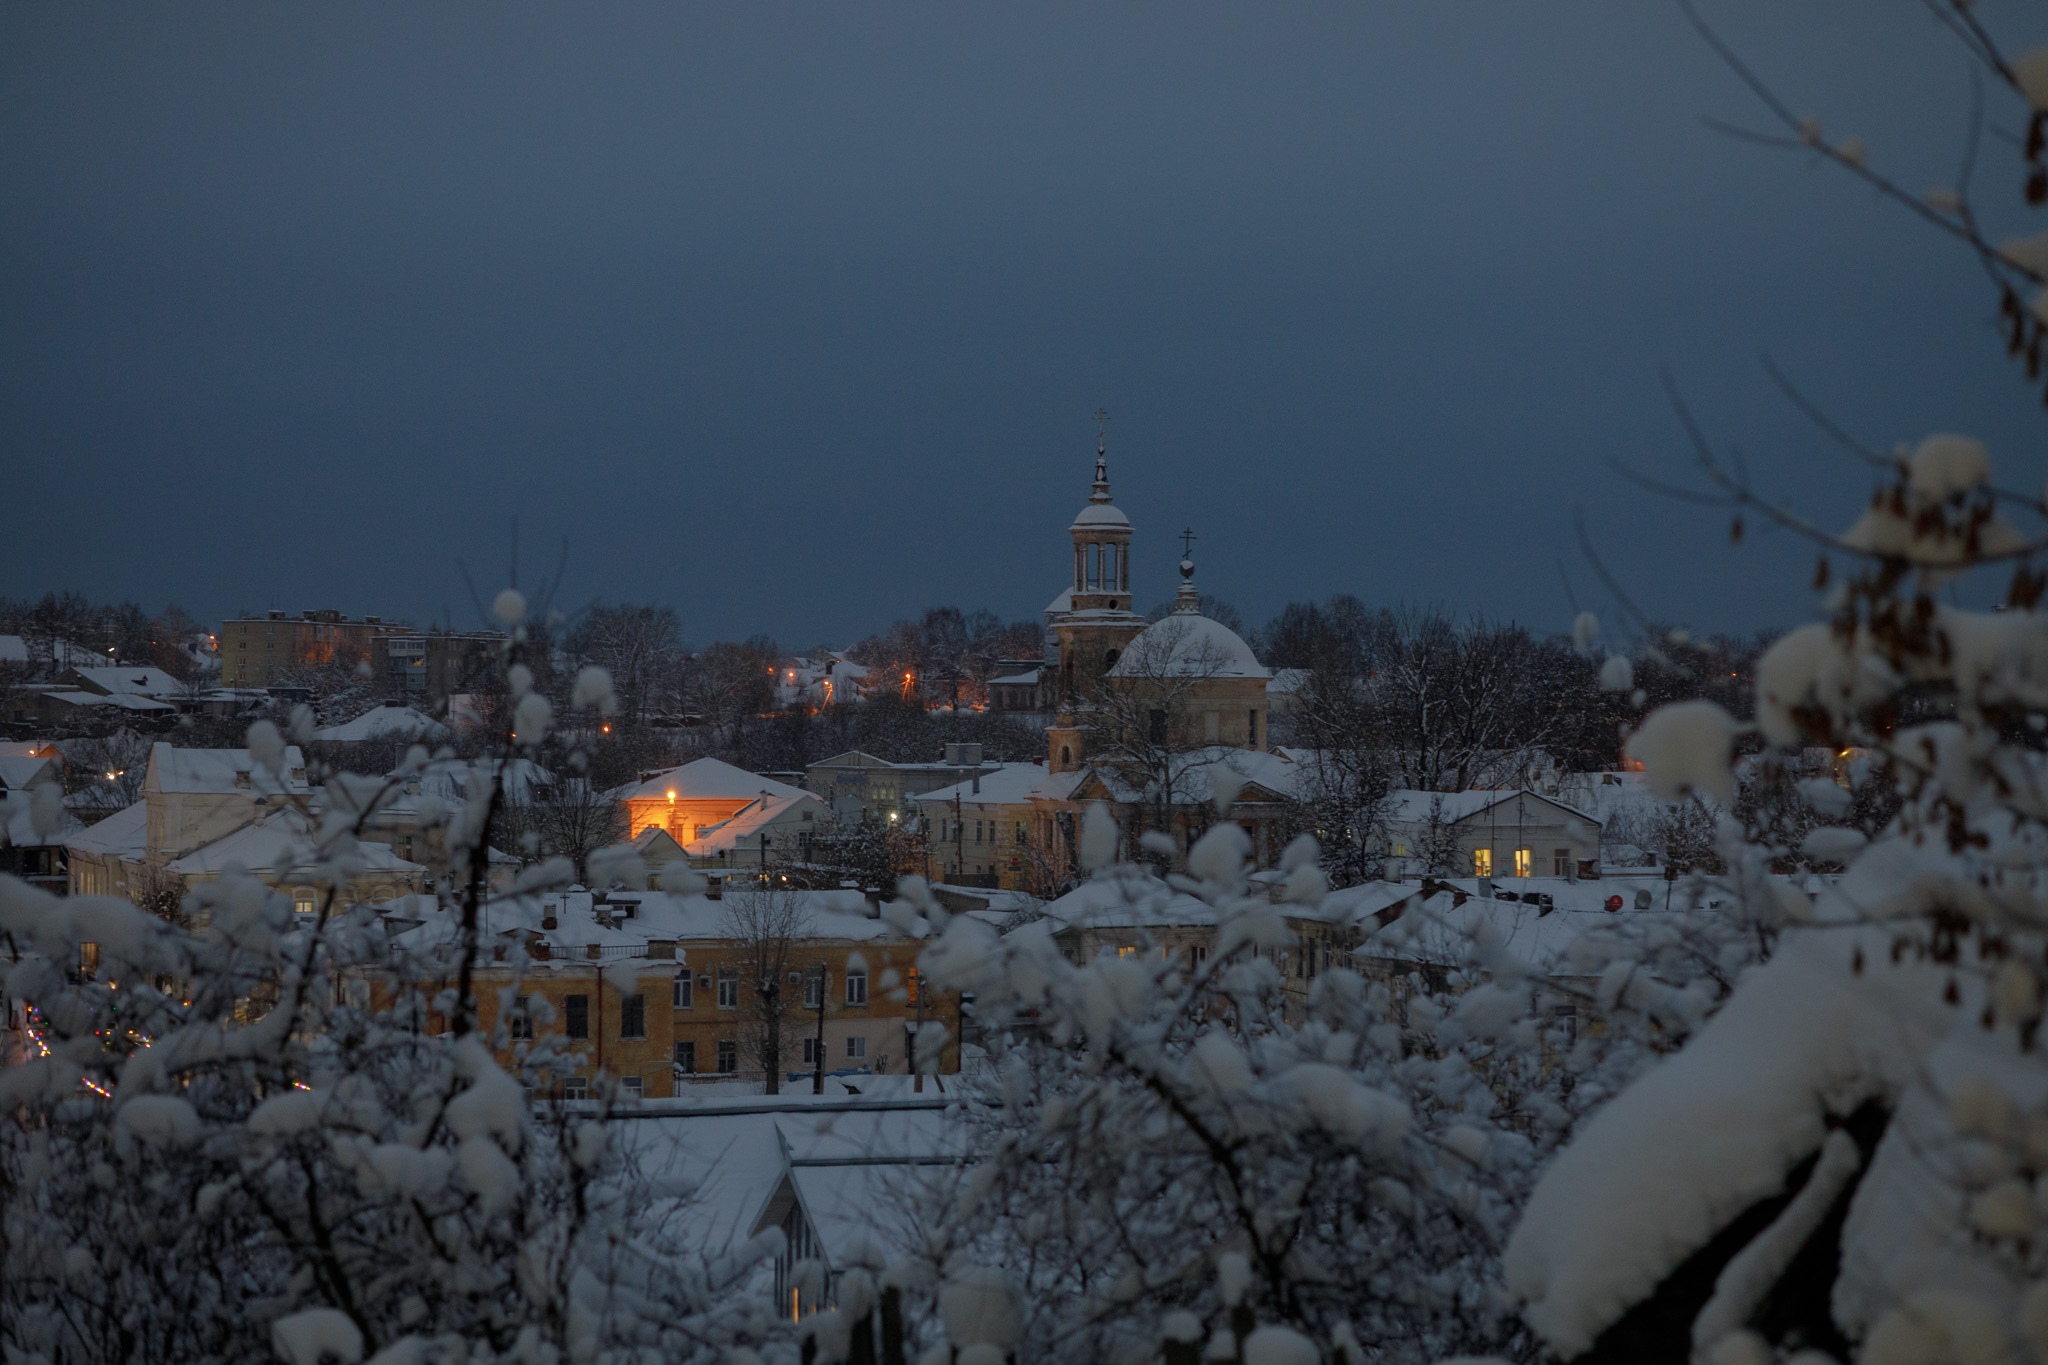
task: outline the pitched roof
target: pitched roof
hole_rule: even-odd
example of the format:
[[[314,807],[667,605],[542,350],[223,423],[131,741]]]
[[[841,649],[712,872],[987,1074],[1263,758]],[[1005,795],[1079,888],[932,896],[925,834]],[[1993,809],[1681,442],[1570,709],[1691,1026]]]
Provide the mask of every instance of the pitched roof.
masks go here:
[[[286,747],[283,780],[259,765],[247,749],[181,749],[163,741],[153,744],[144,788],[167,793],[225,794],[238,791],[275,792],[307,792],[304,757],[297,745]]]
[[[110,695],[157,697],[177,694],[183,690],[183,685],[165,671],[150,666],[102,666],[98,667],[76,667],[71,671],[91,689]]]
[[[316,739],[328,742],[357,742],[394,739],[403,740],[438,738],[447,734],[446,727],[413,708],[387,705],[377,707],[350,721],[316,731]]]
[[[624,800],[665,798],[672,789],[683,800],[722,799],[750,800],[765,793],[784,799],[810,795],[800,789],[748,771],[714,758],[706,757],[663,772],[618,794]]]
[[[67,848],[76,853],[117,858],[140,858],[146,849],[147,833],[147,801],[139,801],[75,833],[66,842]]]
[[[823,802],[812,794],[784,787],[791,795],[764,794],[725,819],[704,828],[701,833],[683,846],[692,857],[707,857],[734,850],[750,839],[754,839],[794,816],[800,819],[799,811],[808,805],[815,812],[824,810]]]
[[[1498,806],[1522,798],[1541,802],[1576,817],[1599,824],[1598,817],[1554,798],[1523,789],[1473,790],[1446,793],[1402,788],[1390,794],[1391,804],[1388,817],[1390,822],[1420,824],[1428,821],[1435,802],[1441,800],[1444,821],[1457,824]]]
[[[315,846],[311,823],[295,811],[286,811],[264,822],[245,826],[168,864],[171,872],[181,875],[219,874],[234,868],[280,878],[298,873],[308,873],[326,864]],[[383,843],[357,842],[345,858],[352,872],[425,873],[426,867],[398,857]]]
[[[963,805],[1002,805],[1023,803],[1035,796],[1051,796],[1056,793],[1044,781],[1049,775],[1044,766],[1036,763],[1006,763],[980,777],[977,782],[972,779],[915,796],[915,801],[933,806],[952,806],[956,800]]]

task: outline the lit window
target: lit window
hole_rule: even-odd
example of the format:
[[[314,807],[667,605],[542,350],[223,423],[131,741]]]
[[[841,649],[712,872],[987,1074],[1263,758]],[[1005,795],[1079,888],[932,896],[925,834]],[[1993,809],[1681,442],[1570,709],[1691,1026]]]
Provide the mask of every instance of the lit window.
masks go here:
[[[1491,876],[1493,871],[1493,857],[1491,848],[1481,848],[1473,850],[1474,876],[1485,877]]]
[[[1514,876],[1521,878],[1532,876],[1533,850],[1527,847],[1520,847],[1514,850]]]
[[[1123,946],[1118,948],[1118,956],[1121,958],[1129,958],[1136,956],[1137,950],[1135,946]]]

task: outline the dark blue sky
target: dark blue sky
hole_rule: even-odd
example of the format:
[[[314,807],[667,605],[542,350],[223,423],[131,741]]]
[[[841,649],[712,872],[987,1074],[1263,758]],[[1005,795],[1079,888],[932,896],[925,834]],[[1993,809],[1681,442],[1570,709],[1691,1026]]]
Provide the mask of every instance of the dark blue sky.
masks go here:
[[[1658,383],[1668,366],[1716,433],[1743,444],[1761,481],[1829,522],[1848,523],[1868,482],[1792,413],[1758,368],[1767,351],[1847,424],[1883,445],[1946,428],[1985,436],[2009,482],[2038,481],[2036,405],[2000,358],[1980,277],[1964,258],[1836,173],[1706,132],[1702,114],[1754,120],[1752,102],[1666,3],[1007,6],[5,6],[0,15],[0,593],[64,587],[218,614],[268,606],[469,619],[457,559],[495,583],[516,512],[534,570],[570,538],[569,601],[601,596],[672,602],[694,641],[766,629],[793,645],[847,640],[941,601],[1028,615],[1063,585],[1065,524],[1087,493],[1096,405],[1108,405],[1115,490],[1135,523],[1139,599],[1167,598],[1181,525],[1196,527],[1202,586],[1260,621],[1288,599],[1350,590],[1370,602],[1433,601],[1561,630],[1570,617],[1554,561],[1564,557],[1585,605],[1603,605],[1570,543],[1571,508],[1583,505],[1609,560],[1650,607],[1709,629],[1781,623],[1806,615],[1809,552],[1779,537],[1728,547],[1725,519],[1618,485],[1610,459],[1681,477],[1685,452]],[[1744,3],[1707,10],[1785,92],[1916,186],[1951,182],[1969,101],[1965,62],[1914,2]],[[1982,196],[2017,230],[2009,152],[1992,149]]]

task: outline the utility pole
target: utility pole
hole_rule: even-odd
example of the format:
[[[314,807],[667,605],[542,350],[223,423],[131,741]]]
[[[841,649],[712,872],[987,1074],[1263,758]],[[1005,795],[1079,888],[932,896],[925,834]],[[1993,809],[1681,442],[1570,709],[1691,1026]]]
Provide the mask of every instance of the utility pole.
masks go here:
[[[915,968],[910,969],[915,1008],[915,1020],[911,1029],[909,1052],[911,1067],[914,1076],[913,1087],[914,1093],[922,1094],[924,1076],[917,1046],[924,1019],[924,1007],[925,983]]]
[[[826,996],[829,976],[827,967],[821,962],[817,968],[817,1016],[816,1039],[814,1050],[814,1095],[824,1094]]]

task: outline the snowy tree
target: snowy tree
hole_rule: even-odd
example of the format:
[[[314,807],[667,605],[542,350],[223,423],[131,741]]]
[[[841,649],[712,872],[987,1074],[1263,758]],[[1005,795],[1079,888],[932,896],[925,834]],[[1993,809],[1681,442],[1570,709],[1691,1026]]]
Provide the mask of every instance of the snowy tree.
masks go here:
[[[367,818],[430,760],[422,749],[386,780],[336,775],[317,806],[282,783],[285,737],[266,720],[248,731],[257,787],[299,805],[313,832],[293,856],[323,893],[311,915],[251,877],[231,873],[186,897],[179,924],[107,896],[56,897],[0,876],[0,952],[30,1054],[0,1069],[0,1351],[19,1361],[514,1361],[645,1358],[718,1360],[780,1332],[765,1306],[731,1291],[767,1246],[708,1262],[678,1236],[684,1190],[641,1181],[607,1139],[602,1115],[538,1112],[526,1100],[557,1043],[525,1044],[508,1072],[479,1031],[476,967],[493,956],[481,923],[488,851],[514,757],[542,754],[555,717],[524,664],[523,601],[507,592],[496,605],[512,632],[503,661],[517,697],[514,731],[466,797],[433,813],[461,876],[441,893],[451,951],[428,962],[397,957],[378,914],[343,898]],[[569,869],[562,863],[527,877],[528,890],[563,884]]]
[[[816,936],[813,921],[801,890],[765,889],[730,893],[724,912],[723,939],[729,945],[742,982],[740,1049],[751,1065],[762,1069],[767,1094],[778,1094],[789,1057],[789,1026],[802,1003],[790,984],[806,942]]]
[[[1995,483],[1989,451],[1969,437],[1938,433],[1886,453],[1862,449],[1877,486],[1852,523],[1839,533],[1761,497],[1681,406],[1700,470],[1736,516],[1769,519],[1816,542],[1825,618],[1786,633],[1758,657],[1742,709],[1695,698],[1654,710],[1628,742],[1660,799],[1700,795],[1722,811],[1714,837],[1722,873],[1701,887],[1728,900],[1763,966],[1718,977],[1729,992],[1712,1019],[1592,1118],[1542,1177],[1504,1254],[1508,1288],[1553,1352],[1564,1359],[1848,1360],[1896,1365],[2048,1359],[2048,1284],[2039,1183],[2048,1173],[2048,1072],[2038,1038],[2048,953],[2048,774],[2040,735],[2048,728],[2048,624],[2042,617],[2040,498]],[[1982,263],[1996,297],[2006,348],[2032,383],[2041,379],[2044,236],[1995,241],[1966,183],[1921,196],[1878,171],[1863,143],[1798,115],[1703,23],[1700,30],[1779,124],[1752,137],[1823,159],[1929,221]],[[2048,49],[2007,57],[1971,5],[1934,0],[1927,6],[2025,128],[2009,168],[2031,206],[2048,200]],[[1801,756],[1813,748],[1854,761],[1853,791],[1827,775],[1802,775]],[[1754,746],[1768,793],[1755,801],[1738,794],[1737,748]],[[1837,881],[1773,880],[1769,869],[1798,861],[1846,868]],[[1970,610],[1971,592],[2004,597],[1998,610]]]
[[[1648,1009],[1677,1037],[1713,998],[1656,987],[1647,966],[1630,999],[1612,995],[1610,1027],[1581,1039],[1570,1003],[1595,1009],[1596,993],[1547,976],[1505,951],[1498,936],[1442,921],[1450,895],[1385,920],[1324,914],[1325,884],[1311,838],[1287,850],[1287,897],[1277,904],[1251,889],[1245,831],[1221,822],[1204,835],[1174,886],[1212,907],[1219,924],[1211,950],[1197,956],[1163,954],[1147,942],[1078,963],[1061,954],[1050,919],[1026,922],[1004,935],[924,901],[921,921],[938,932],[923,966],[937,987],[972,991],[993,1055],[965,1111],[978,1136],[971,1170],[927,1183],[914,1200],[923,1231],[921,1264],[890,1271],[896,1283],[926,1287],[924,1331],[939,1334],[932,1311],[947,1287],[999,1276],[1019,1360],[1425,1360],[1478,1352],[1530,1357],[1536,1343],[1497,1296],[1498,1249],[1543,1158],[1582,1111],[1641,1065]],[[1140,906],[1168,889],[1137,867],[1111,865],[1118,836],[1105,809],[1094,807],[1080,837],[1084,862],[1112,905]],[[1383,973],[1347,964],[1346,953],[1414,965]],[[1305,1008],[1289,1004],[1286,983],[1312,972]],[[1427,941],[1441,950],[1426,974],[1413,947]],[[1329,937],[1303,938],[1299,923],[1317,924]],[[1638,944],[1616,943],[1611,953],[1647,955]]]

